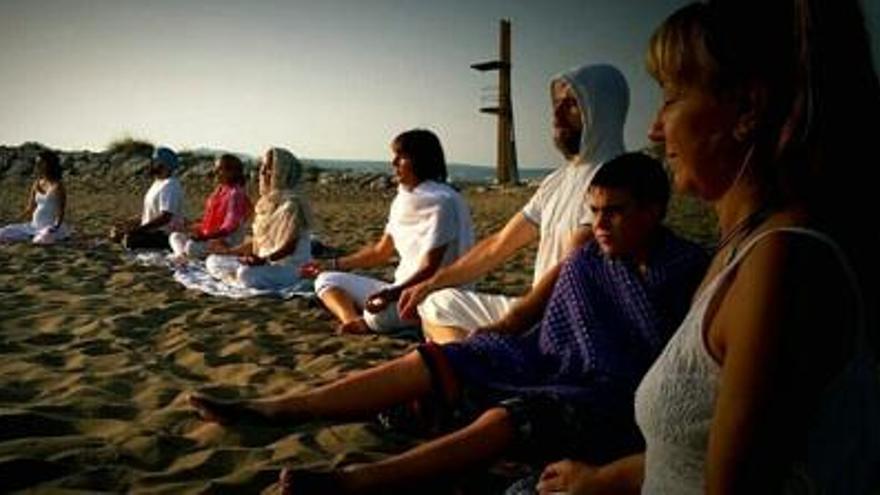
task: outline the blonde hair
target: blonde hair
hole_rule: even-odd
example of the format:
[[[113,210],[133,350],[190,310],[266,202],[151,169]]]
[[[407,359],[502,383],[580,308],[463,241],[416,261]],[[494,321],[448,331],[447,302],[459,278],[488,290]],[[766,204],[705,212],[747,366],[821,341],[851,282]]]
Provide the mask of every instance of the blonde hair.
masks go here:
[[[718,78],[718,62],[710,55],[706,43],[706,28],[702,20],[707,5],[696,3],[687,6],[674,13],[655,31],[650,39],[646,60],[647,69],[651,76],[661,84],[713,86]]]
[[[766,191],[765,202],[796,203],[809,209],[812,221],[834,236],[860,268],[861,283],[876,297],[880,271],[875,252],[880,242],[876,230],[843,219],[872,210],[875,195],[872,166],[865,158],[874,156],[873,142],[880,133],[880,84],[872,63],[867,30],[858,0],[708,0],[683,7],[668,17],[652,36],[647,56],[648,71],[663,85],[694,86],[720,97],[761,96],[755,106],[757,110],[754,132],[748,137],[755,153],[755,171]]]
[[[647,70],[663,86],[700,88],[718,97],[744,103],[759,92],[763,97],[749,101],[754,106],[755,118],[747,138],[758,160],[770,164],[752,172],[764,176],[760,181],[774,201],[784,202],[793,195],[797,197],[795,182],[803,183],[803,167],[800,163],[795,171],[790,169],[791,162],[801,162],[804,150],[803,136],[808,111],[803,96],[804,80],[797,46],[800,34],[796,20],[800,13],[800,0],[776,1],[759,11],[754,1],[727,2],[722,0],[687,5],[670,15],[651,37],[647,58]]]

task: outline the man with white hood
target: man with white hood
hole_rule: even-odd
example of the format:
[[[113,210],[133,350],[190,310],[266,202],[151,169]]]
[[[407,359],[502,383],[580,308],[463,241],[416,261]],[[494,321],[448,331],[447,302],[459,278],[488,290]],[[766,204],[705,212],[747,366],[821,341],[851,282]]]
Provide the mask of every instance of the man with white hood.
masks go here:
[[[600,165],[624,152],[623,130],[629,103],[629,89],[623,74],[610,64],[580,66],[553,77],[550,86],[553,111],[552,123],[554,142],[566,160],[565,164],[545,178],[529,202],[499,231],[482,240],[454,263],[439,270],[431,278],[404,291],[398,303],[400,315],[414,316],[417,309],[426,339],[440,343],[455,341],[466,337],[476,330],[498,320],[513,307],[518,298],[451,288],[472,282],[500,265],[535,239],[539,239],[533,278],[533,288],[546,276],[551,286],[558,273],[558,265],[573,246],[580,245],[591,237],[592,215],[585,206],[584,198],[591,179]]]

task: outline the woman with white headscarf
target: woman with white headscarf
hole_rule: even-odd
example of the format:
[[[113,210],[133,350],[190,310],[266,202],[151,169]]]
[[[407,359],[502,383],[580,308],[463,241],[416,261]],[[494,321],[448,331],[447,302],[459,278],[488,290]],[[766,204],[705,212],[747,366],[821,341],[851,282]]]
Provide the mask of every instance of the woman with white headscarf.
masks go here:
[[[267,151],[260,165],[259,178],[260,197],[255,206],[255,216],[252,227],[252,236],[239,246],[230,249],[223,255],[210,255],[206,261],[207,270],[214,277],[241,286],[262,289],[279,289],[298,283],[300,267],[311,259],[309,234],[313,221],[308,206],[297,190],[302,173],[302,164],[290,151],[280,148],[273,148]]]

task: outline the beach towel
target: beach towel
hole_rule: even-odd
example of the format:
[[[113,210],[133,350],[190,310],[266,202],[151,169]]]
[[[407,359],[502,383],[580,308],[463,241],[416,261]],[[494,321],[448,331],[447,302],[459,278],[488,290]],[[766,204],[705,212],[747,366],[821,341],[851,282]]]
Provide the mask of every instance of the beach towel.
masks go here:
[[[203,261],[190,261],[184,264],[176,265],[173,278],[188,289],[200,291],[208,295],[238,299],[248,298],[260,296],[269,296],[287,299],[296,297],[311,298],[315,297],[313,280],[301,279],[291,286],[273,289],[258,289],[244,286],[233,281],[225,281],[215,278],[209,274]]]
[[[170,269],[175,269],[175,258],[173,253],[167,250],[135,249],[137,250],[130,250],[125,252],[124,257],[127,261],[135,263],[142,266],[157,267],[162,267]]]
[[[313,280],[301,279],[291,286],[273,289],[259,289],[247,287],[231,281],[225,281],[214,278],[208,273],[204,260],[186,260],[178,257],[169,251],[161,250],[140,250],[126,253],[125,258],[129,261],[144,266],[166,268],[173,272],[173,279],[188,289],[199,291],[212,296],[226,297],[236,299],[240,299],[261,296],[269,296],[287,299],[298,297],[310,298],[315,297]]]

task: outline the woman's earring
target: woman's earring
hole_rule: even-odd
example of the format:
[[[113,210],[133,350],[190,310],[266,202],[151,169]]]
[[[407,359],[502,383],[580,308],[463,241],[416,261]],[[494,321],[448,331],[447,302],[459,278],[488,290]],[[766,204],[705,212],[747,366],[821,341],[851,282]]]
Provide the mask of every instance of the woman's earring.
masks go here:
[[[746,124],[740,124],[735,127],[733,131],[733,137],[737,142],[742,143],[746,142],[751,136],[753,132],[753,126]]]

